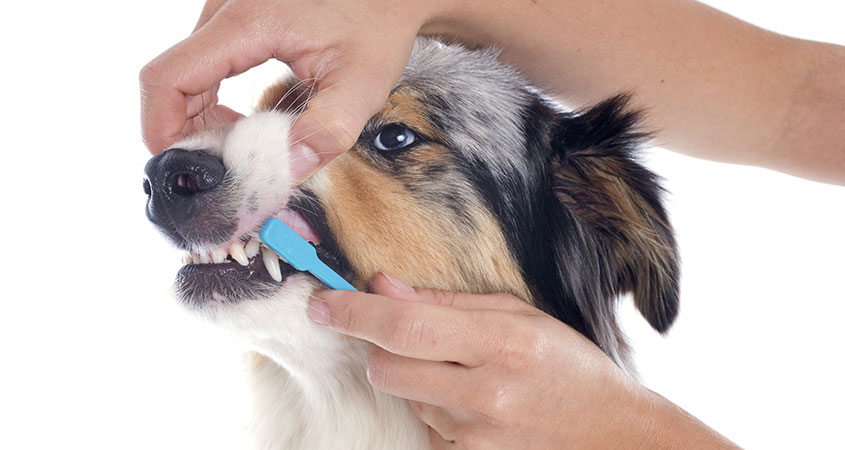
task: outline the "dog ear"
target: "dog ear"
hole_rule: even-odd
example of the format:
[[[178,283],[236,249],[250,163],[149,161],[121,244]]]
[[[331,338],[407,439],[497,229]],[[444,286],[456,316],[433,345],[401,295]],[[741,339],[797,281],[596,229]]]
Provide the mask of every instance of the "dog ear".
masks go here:
[[[296,115],[302,114],[308,102],[315,93],[313,86],[307,83],[300,81],[291,74],[265,89],[257,105],[256,111],[270,111],[272,110],[286,112]]]
[[[636,161],[634,151],[649,136],[636,130],[640,114],[628,109],[628,96],[616,96],[580,113],[562,115],[553,138],[553,188],[557,197],[565,207],[581,220],[594,235],[606,269],[602,275],[613,294],[631,292],[637,308],[653,327],[662,333],[668,330],[678,313],[679,301],[679,259],[674,235],[661,199],[663,193],[658,177]]]

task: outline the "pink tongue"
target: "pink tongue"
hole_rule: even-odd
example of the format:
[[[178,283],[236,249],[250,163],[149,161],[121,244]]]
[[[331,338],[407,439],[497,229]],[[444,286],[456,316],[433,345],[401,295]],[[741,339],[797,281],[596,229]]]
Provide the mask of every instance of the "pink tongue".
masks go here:
[[[285,223],[302,238],[314,244],[321,244],[320,238],[308,222],[301,213],[287,209],[284,209],[274,216]]]

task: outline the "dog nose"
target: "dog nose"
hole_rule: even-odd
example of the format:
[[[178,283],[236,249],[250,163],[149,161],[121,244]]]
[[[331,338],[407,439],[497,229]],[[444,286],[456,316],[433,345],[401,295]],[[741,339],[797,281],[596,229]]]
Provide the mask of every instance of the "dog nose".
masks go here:
[[[170,149],[150,159],[145,168],[144,189],[148,196],[147,215],[152,222],[166,230],[181,230],[208,201],[209,194],[220,185],[225,175],[225,169],[221,159],[202,150],[190,151],[179,149]]]

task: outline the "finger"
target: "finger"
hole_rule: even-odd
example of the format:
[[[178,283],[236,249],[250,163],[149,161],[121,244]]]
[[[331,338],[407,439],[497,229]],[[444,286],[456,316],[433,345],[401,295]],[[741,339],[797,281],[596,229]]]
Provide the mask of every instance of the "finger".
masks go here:
[[[211,118],[213,124],[217,125],[224,124],[233,123],[243,118],[244,115],[223,105],[215,105],[210,111],[209,117]]]
[[[317,94],[309,102],[305,111],[294,124],[291,131],[291,141],[297,144],[295,152],[297,159],[292,160],[292,170],[296,180],[303,180],[333,159],[353,146],[367,121],[383,107],[391,89],[398,79],[410,55],[410,47],[401,49],[393,56],[371,56],[362,51],[347,50],[348,55],[331,60],[321,59],[293,62],[291,67],[300,79],[317,78]],[[328,58],[333,57],[328,51]]]
[[[429,432],[429,437],[432,450],[460,450],[455,440],[451,440],[443,437],[438,431],[430,427]]]
[[[218,105],[190,119],[189,124],[190,130],[186,129],[185,135],[187,136],[202,130],[212,130],[221,126],[236,122],[245,116],[222,105]]]
[[[194,32],[200,28],[208,22],[221,8],[229,0],[207,0],[204,6],[196,25],[195,24]]]
[[[379,391],[410,400],[446,408],[461,408],[464,404],[462,398],[465,392],[471,391],[473,382],[468,368],[459,364],[437,361],[430,361],[400,356],[389,352],[371,343],[368,352],[367,374],[370,384]]]
[[[247,70],[262,63],[274,55],[255,35],[227,22],[227,17],[218,14],[199,30],[155,59],[142,69],[140,76],[142,99],[141,106],[142,136],[149,149],[154,153],[158,153],[180,137],[188,118],[188,96],[196,96],[210,91],[224,78]]]
[[[455,427],[455,421],[447,411],[439,407],[421,402],[411,401],[409,403],[412,411],[420,420],[427,425],[437,434],[439,438],[446,442],[454,442],[452,436],[454,436],[453,431]],[[444,438],[444,436],[450,436],[450,438]]]
[[[191,118],[206,110],[214,107],[218,101],[218,96],[217,96],[220,84],[218,83],[209,90],[198,95],[186,96],[187,102],[187,112],[186,114],[187,118]]]
[[[212,130],[223,125],[235,122],[244,116],[222,105],[217,105],[212,108],[201,112],[197,115],[188,119],[181,133],[183,137],[189,136],[197,132],[204,130]]]
[[[309,314],[314,321],[325,325],[339,332],[369,341],[388,351],[404,356],[432,361],[451,361],[474,367],[483,364],[497,338],[494,332],[498,333],[509,326],[503,317],[498,317],[490,310],[474,311],[464,310],[420,302],[412,302],[354,291],[320,291],[315,293],[309,305]]]
[[[387,274],[379,273],[371,280],[370,287],[371,292],[394,298],[412,301],[423,302],[443,306],[469,310],[476,309],[491,309],[514,312],[543,314],[524,301],[512,295],[503,293],[489,294],[478,294],[460,293],[436,289],[418,288],[413,288],[399,278]]]

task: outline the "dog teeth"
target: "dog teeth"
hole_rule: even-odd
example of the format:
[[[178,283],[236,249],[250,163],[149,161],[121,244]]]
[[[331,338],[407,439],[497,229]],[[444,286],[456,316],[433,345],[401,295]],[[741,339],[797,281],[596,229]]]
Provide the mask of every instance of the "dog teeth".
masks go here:
[[[230,253],[233,259],[241,265],[243,266],[247,266],[249,262],[248,263],[248,258],[245,252],[243,243],[237,242],[232,245],[230,249]]]
[[[212,251],[211,256],[212,262],[216,264],[220,264],[226,261],[228,254],[225,250],[219,248]]]
[[[264,264],[268,272],[273,279],[278,282],[282,282],[282,278],[280,266],[279,257],[276,253],[268,248],[262,246],[260,250],[261,250],[262,258]]]
[[[211,259],[208,253],[204,252],[198,254],[199,257],[200,263],[201,264],[209,264],[211,263]]]
[[[258,254],[261,245],[259,238],[254,237],[249,240],[244,249],[245,254],[248,258],[252,258]]]
[[[222,246],[209,251],[205,250],[190,252],[182,256],[182,261],[183,265],[215,264],[221,264],[230,263],[228,257],[242,266],[247,267],[250,259],[262,252],[262,258],[268,271],[274,279],[281,282],[281,272],[277,254],[268,248],[264,247],[257,237],[253,237],[247,243],[239,242],[235,242],[228,247]]]

